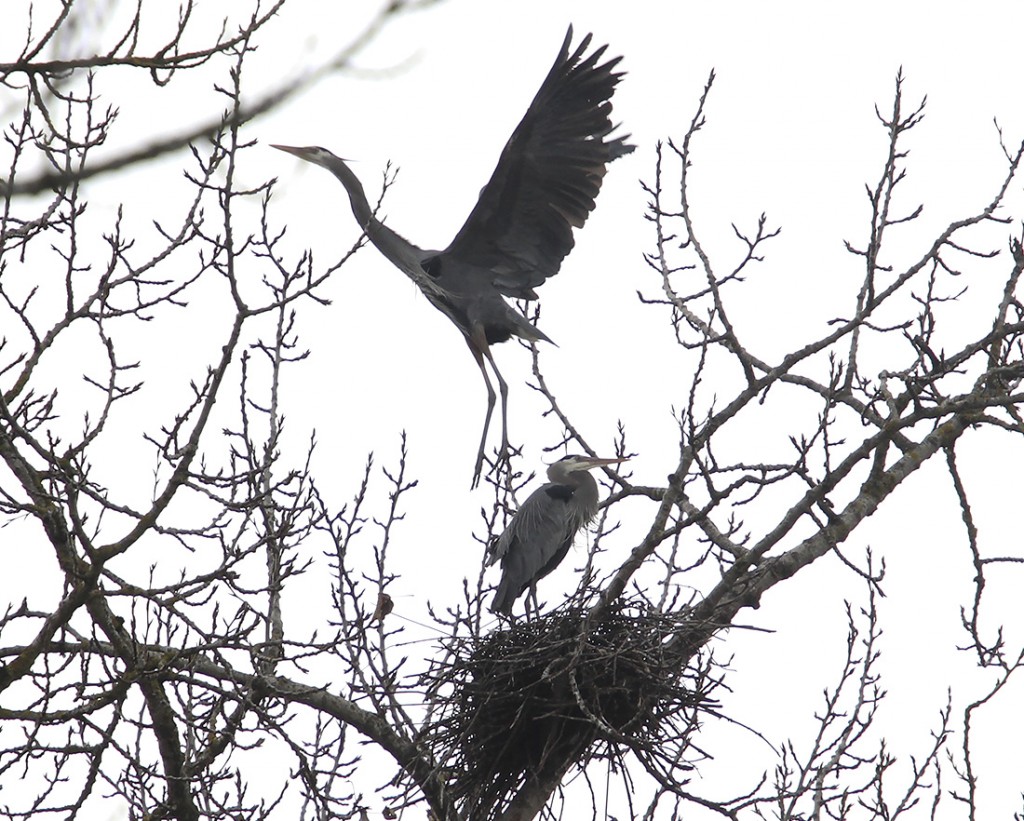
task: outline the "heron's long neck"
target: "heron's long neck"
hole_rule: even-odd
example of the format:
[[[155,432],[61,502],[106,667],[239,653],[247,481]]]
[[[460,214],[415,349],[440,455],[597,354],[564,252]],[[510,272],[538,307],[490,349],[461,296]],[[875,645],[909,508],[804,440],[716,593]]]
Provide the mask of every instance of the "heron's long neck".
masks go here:
[[[369,204],[360,181],[345,163],[339,160],[331,165],[330,169],[345,187],[349,197],[353,213],[362,229],[366,230],[368,234],[374,229],[381,224],[376,218]]]
[[[577,487],[575,495],[579,505],[580,514],[584,524],[589,523],[597,513],[598,505],[598,487],[595,479],[587,471],[573,474]]]
[[[390,260],[404,270],[408,270],[409,266],[419,267],[419,257],[414,246],[376,218],[366,196],[360,181],[345,163],[339,160],[329,168],[344,186],[348,194],[353,213],[360,227],[375,246]]]

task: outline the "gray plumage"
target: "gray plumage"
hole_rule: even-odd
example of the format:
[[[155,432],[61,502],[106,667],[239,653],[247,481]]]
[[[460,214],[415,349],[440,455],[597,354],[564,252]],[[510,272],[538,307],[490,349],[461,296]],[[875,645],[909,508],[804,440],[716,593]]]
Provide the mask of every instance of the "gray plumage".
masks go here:
[[[634,150],[624,136],[611,137],[611,97],[622,74],[613,71],[621,57],[597,65],[606,48],[602,46],[584,58],[591,34],[570,54],[571,25],[559,54],[523,118],[504,147],[496,167],[463,227],[444,251],[424,250],[406,240],[377,218],[358,179],[344,161],[322,147],[273,146],[331,171],[345,187],[357,222],[381,253],[415,282],[430,302],[450,319],[463,334],[483,376],[488,394],[488,405],[472,483],[479,481],[489,426],[496,398],[484,361],[488,361],[499,385],[502,402],[502,455],[507,453],[507,386],[492,357],[489,345],[517,336],[530,341],[552,341],[506,302],[504,297],[536,299],[534,288],[558,272],[561,262],[574,245],[573,228],[581,228],[595,205],[607,163]],[[441,117],[439,127],[450,127]]]
[[[593,468],[623,462],[625,458],[608,459],[573,455],[564,457],[548,467],[547,474],[549,481],[531,494],[514,515],[503,533],[491,544],[487,564],[501,561],[502,577],[490,608],[495,614],[510,615],[515,601],[528,589],[534,590],[536,583],[557,567],[567,555],[577,533],[593,519],[598,509],[598,485],[588,471]]]

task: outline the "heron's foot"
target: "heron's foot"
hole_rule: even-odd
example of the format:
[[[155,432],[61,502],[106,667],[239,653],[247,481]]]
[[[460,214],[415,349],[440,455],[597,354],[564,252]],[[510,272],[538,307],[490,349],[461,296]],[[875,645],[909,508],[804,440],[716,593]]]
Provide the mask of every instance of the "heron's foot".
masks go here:
[[[487,458],[482,448],[478,453],[471,485],[471,489],[477,488],[482,478],[486,475],[488,482],[496,485],[501,484],[503,480],[511,474],[511,468],[510,455],[508,451],[497,451],[493,460]],[[487,466],[486,474],[484,470],[485,461]]]
[[[478,453],[471,489],[475,489],[480,484],[481,478],[486,477],[488,483],[497,486],[502,486],[511,489],[513,480],[516,476],[513,467],[513,460],[522,456],[522,446],[513,446],[507,442],[500,448],[495,450],[493,457],[486,456],[482,451]]]
[[[496,470],[500,479],[503,474],[507,476],[511,473],[511,460],[513,452],[503,431],[502,443],[496,454],[494,464],[494,470]]]
[[[507,445],[504,449],[495,450],[493,456],[486,459],[487,464],[486,477],[488,483],[498,488],[502,488],[506,493],[513,494],[517,488],[518,482],[523,476],[516,470],[514,462],[522,456],[522,446]]]
[[[509,445],[507,437],[503,435],[500,448],[496,450],[493,460],[485,456],[486,440],[486,428],[478,450],[471,485],[472,490],[479,486],[482,477],[486,475],[491,483],[500,484],[511,476],[511,458],[521,454],[521,448],[514,448]],[[488,464],[485,475],[484,469],[484,463]]]
[[[478,487],[481,478],[484,459],[484,454],[483,443],[482,443],[477,455],[471,485],[471,489],[474,489]]]

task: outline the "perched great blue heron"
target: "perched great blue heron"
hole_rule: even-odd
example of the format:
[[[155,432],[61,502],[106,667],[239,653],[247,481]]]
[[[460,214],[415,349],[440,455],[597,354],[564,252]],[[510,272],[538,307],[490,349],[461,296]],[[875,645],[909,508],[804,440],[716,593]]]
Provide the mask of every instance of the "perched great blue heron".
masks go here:
[[[272,146],[330,170],[344,184],[357,222],[380,252],[413,280],[434,306],[443,312],[462,332],[483,376],[488,393],[488,405],[472,485],[479,483],[489,425],[496,398],[484,361],[489,362],[499,386],[502,403],[502,456],[507,454],[507,386],[492,357],[489,345],[517,336],[529,341],[552,341],[506,302],[503,297],[536,299],[534,288],[558,272],[561,262],[575,244],[572,229],[582,227],[595,205],[607,163],[634,150],[624,136],[612,137],[611,97],[622,74],[613,71],[621,57],[597,65],[607,46],[583,58],[592,38],[589,34],[570,55],[571,25],[559,55],[523,118],[504,147],[496,167],[464,225],[444,251],[424,250],[406,240],[376,218],[357,177],[344,161],[322,147]]]
[[[592,520],[598,509],[598,486],[588,470],[625,461],[629,457],[607,458],[572,455],[561,458],[547,468],[548,482],[532,493],[514,515],[503,533],[491,545],[487,561],[488,565],[501,561],[502,577],[490,608],[493,613],[510,615],[516,599],[529,588],[534,593],[537,581],[552,572],[564,559],[578,531]]]

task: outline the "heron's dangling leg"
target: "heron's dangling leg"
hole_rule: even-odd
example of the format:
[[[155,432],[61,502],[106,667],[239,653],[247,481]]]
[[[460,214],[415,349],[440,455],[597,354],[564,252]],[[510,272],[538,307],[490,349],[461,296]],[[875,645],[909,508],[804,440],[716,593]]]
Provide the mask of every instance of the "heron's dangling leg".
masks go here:
[[[479,484],[486,447],[486,441],[496,399],[494,389],[488,374],[484,359],[489,363],[498,381],[501,398],[502,440],[498,460],[508,460],[507,416],[507,407],[508,387],[492,357],[483,326],[474,326],[472,335],[466,340],[482,374],[488,394],[488,404],[471,487],[475,488]]]
[[[480,480],[486,445],[487,435],[495,403],[495,393],[484,363],[484,355],[471,338],[467,338],[470,349],[474,356],[484,380],[488,396],[488,403],[482,433],[475,464],[471,488],[477,487]]]
[[[499,458],[508,460],[509,449],[507,425],[507,411],[508,389],[507,385],[490,352],[490,347],[485,347],[484,353],[498,381],[501,400],[502,438]]]

